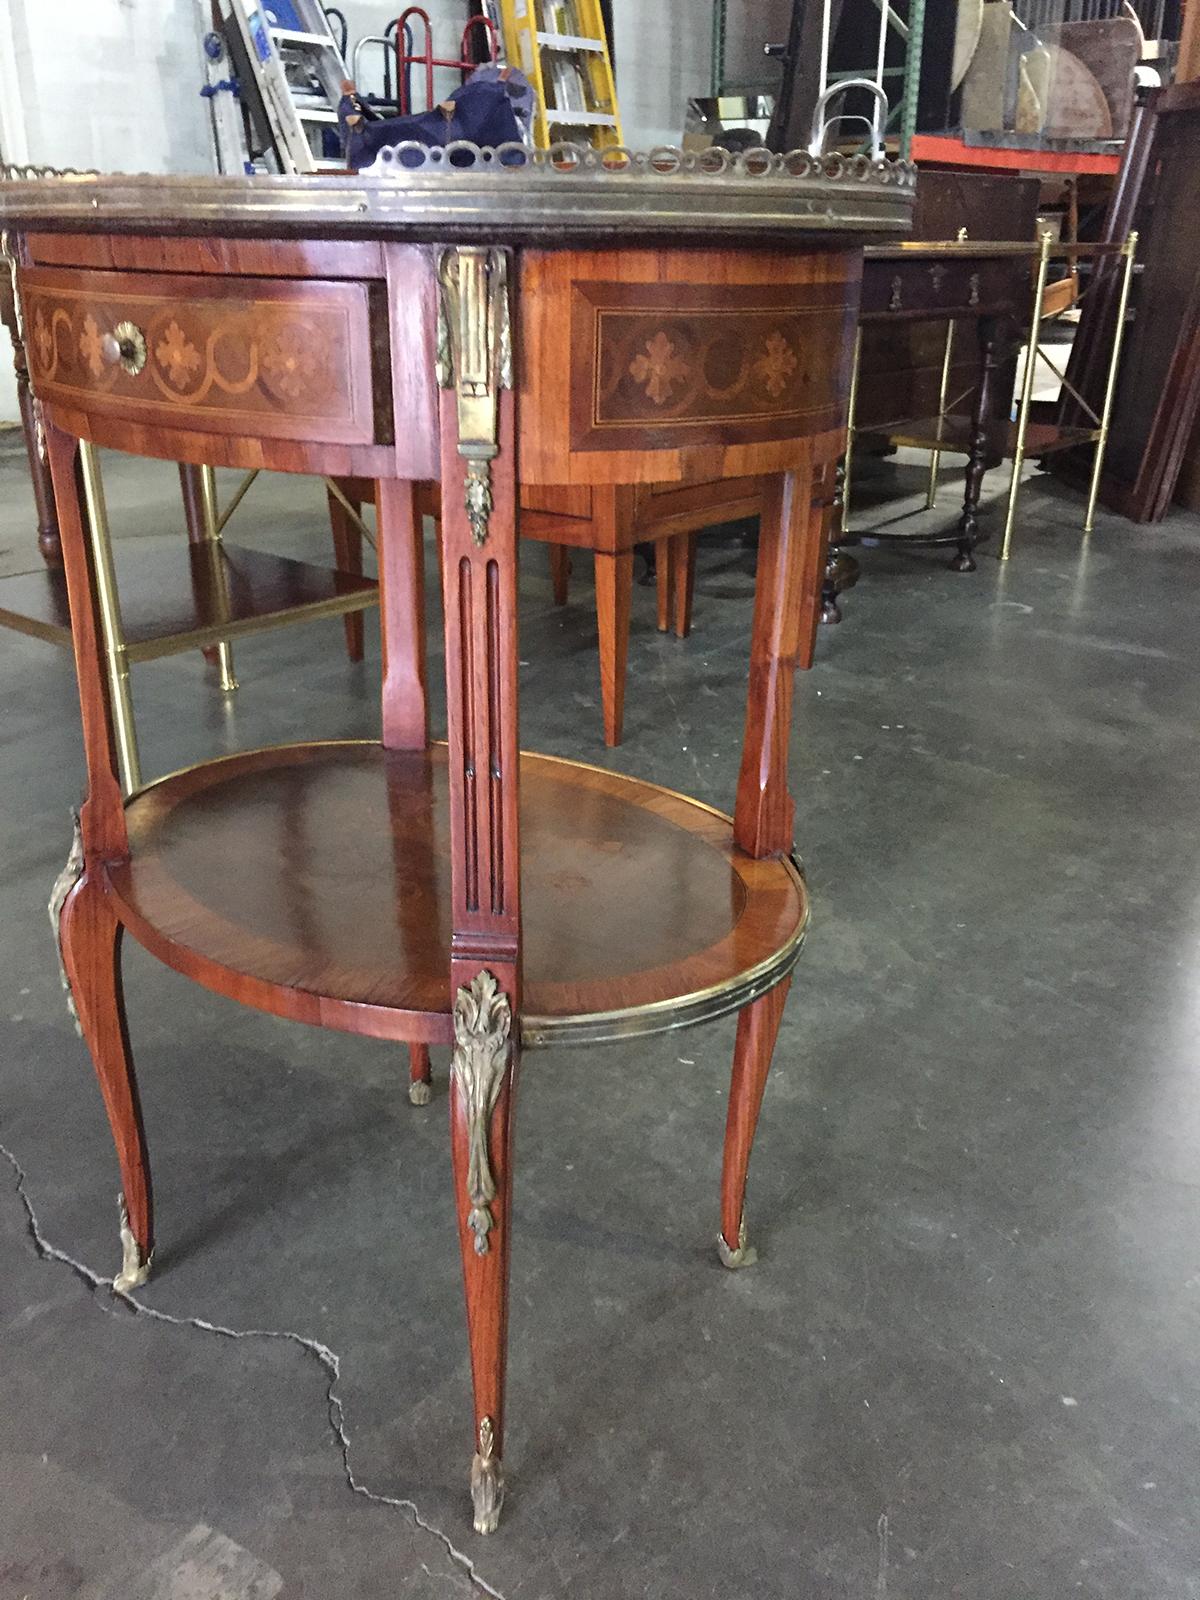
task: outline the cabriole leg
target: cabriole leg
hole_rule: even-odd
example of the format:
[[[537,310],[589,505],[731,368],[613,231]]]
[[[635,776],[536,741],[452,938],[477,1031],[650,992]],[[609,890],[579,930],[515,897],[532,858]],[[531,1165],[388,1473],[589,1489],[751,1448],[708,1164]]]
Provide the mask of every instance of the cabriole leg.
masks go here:
[[[137,1086],[127,1034],[120,966],[122,930],[97,879],[85,866],[78,826],[69,862],[56,884],[49,907],[59,947],[65,987],[76,1024],[91,1053],[117,1151],[122,1187],[120,1202],[122,1264],[113,1288],[124,1293],[147,1282],[153,1249],[151,1178]]]
[[[758,1254],[747,1242],[744,1204],[748,1169],[762,1098],[791,979],[785,980],[739,1013],[725,1136],[721,1200],[721,1231],[716,1242],[721,1263],[730,1269],[752,1265]]]

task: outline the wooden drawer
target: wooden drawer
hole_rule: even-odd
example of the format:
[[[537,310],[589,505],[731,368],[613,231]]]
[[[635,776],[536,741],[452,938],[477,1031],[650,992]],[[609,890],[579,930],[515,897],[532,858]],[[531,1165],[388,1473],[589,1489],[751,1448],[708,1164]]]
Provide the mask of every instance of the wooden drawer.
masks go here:
[[[273,439],[358,444],[390,441],[392,428],[385,362],[373,360],[373,318],[378,324],[380,349],[387,350],[385,301],[367,283],[81,270],[34,267],[20,271],[31,381],[37,397],[83,411],[168,428]]]
[[[988,259],[949,256],[934,260],[868,257],[864,267],[861,310],[863,317],[933,317],[941,315],[1025,314],[1032,300],[1030,257]]]
[[[853,329],[859,298],[859,258],[851,251],[766,252],[697,249],[671,252],[523,251],[519,264],[522,316],[517,362],[525,428],[521,445],[522,482],[548,484],[710,481],[786,470],[805,457],[810,441],[821,435],[832,450],[845,423]]]

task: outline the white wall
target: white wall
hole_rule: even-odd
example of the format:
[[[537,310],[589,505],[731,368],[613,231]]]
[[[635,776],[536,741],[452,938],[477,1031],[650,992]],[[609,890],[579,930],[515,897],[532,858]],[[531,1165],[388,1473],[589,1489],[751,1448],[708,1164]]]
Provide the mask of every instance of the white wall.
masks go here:
[[[199,10],[195,0],[0,0],[0,93],[4,93],[5,111],[0,127],[4,159],[38,164],[130,172],[206,172],[212,169],[206,112],[198,93],[203,79],[200,53]],[[0,421],[17,416],[15,386],[6,352],[0,351]]]
[[[204,104],[198,95],[203,79],[199,43],[199,9],[195,0],[0,0],[0,12],[8,11],[11,43],[19,81],[29,160],[41,164],[133,172],[198,172],[211,170]]]
[[[7,160],[125,172],[206,172],[212,170],[200,50],[201,22],[197,0],[0,0],[0,153]],[[633,147],[680,141],[687,97],[707,91],[711,67],[711,0],[614,0],[615,50],[625,139]],[[349,22],[351,45],[365,34],[380,33],[403,7],[402,0],[341,0]],[[424,0],[434,22],[434,53],[453,55],[467,7],[464,0]],[[6,354],[0,349],[0,421],[16,418],[15,388]],[[442,95],[457,82],[457,74],[443,73],[435,89]],[[377,56],[363,75],[368,89],[378,71]]]
[[[689,97],[710,92],[712,0],[613,0],[614,47],[620,108],[626,144],[638,149],[661,143],[678,144],[682,134],[686,103]]]

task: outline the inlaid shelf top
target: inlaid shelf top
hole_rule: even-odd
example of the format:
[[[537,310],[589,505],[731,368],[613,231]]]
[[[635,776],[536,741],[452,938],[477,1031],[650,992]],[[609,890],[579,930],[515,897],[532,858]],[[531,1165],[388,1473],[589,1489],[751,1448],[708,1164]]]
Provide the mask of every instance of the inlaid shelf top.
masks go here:
[[[281,234],[318,225],[327,237],[401,236],[413,240],[491,239],[501,243],[610,241],[616,235],[737,242],[852,235],[888,238],[909,230],[917,172],[910,162],[828,153],[706,150],[695,154],[664,145],[643,153],[620,148],[598,151],[567,143],[536,152],[516,143],[487,150],[459,140],[435,149],[408,142],[384,149],[366,173],[202,177],[101,175],[6,167],[0,191],[0,225],[184,233],[213,225],[227,234]]]
[[[112,889],[133,926],[161,958],[222,991],[234,972],[253,987],[264,1009],[284,1009],[270,998],[301,989],[333,1026],[339,1009],[405,1012],[414,1031],[434,1041],[449,1038],[451,997],[446,980],[451,901],[446,747],[435,743],[427,752],[385,752],[373,743],[299,744],[224,758],[161,780],[131,799],[128,814],[132,860],[113,867]],[[807,894],[791,859],[754,860],[733,848],[730,820],[698,802],[641,781],[571,762],[525,754],[521,763],[526,985],[525,1044],[589,1042],[677,1027],[735,1011],[787,976],[799,955],[808,919]],[[276,866],[298,838],[305,846],[285,875]],[[222,872],[213,871],[213,839],[219,838]]]

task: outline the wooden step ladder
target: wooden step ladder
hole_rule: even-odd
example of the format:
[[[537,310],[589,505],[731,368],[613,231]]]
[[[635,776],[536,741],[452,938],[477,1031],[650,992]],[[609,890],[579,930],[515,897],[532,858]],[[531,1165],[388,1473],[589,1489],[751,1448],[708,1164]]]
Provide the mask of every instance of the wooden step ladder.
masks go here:
[[[506,60],[525,74],[534,88],[536,99],[533,132],[534,144],[541,149],[563,140],[585,141],[600,149],[623,143],[614,80],[600,0],[498,0]]]

